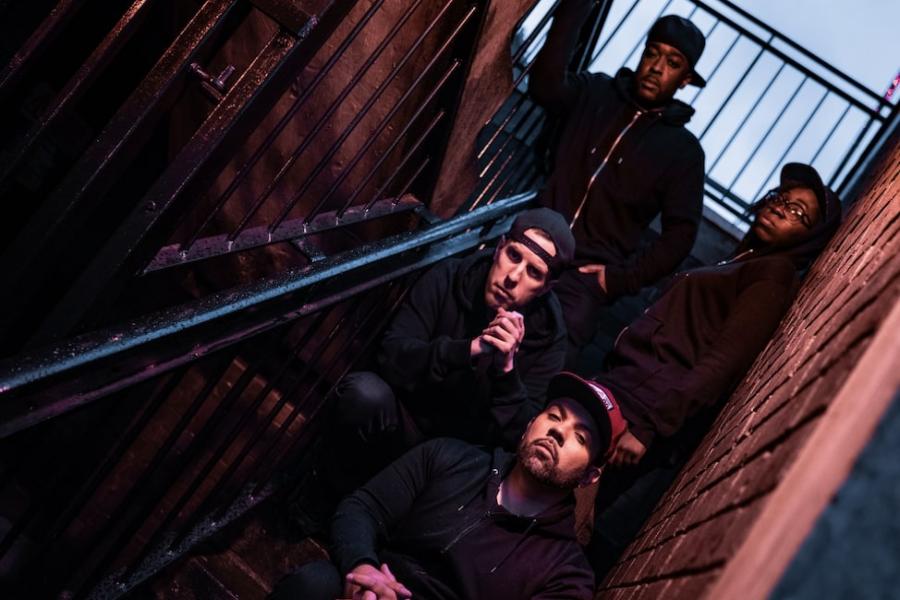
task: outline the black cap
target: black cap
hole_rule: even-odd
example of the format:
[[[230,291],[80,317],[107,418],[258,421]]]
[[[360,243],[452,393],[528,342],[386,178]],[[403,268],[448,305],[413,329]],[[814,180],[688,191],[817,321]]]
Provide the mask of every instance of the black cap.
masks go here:
[[[508,235],[509,238],[525,245],[539,256],[547,265],[552,276],[557,276],[573,260],[575,248],[575,241],[567,222],[561,214],[549,208],[537,208],[524,211],[517,216],[513,222]],[[550,237],[556,249],[556,253],[553,257],[524,235],[525,231],[534,228],[542,230]]]
[[[614,448],[619,438],[627,429],[627,423],[611,390],[593,380],[583,378],[572,372],[562,371],[552,378],[548,384],[547,397],[548,403],[560,398],[569,398],[579,403],[589,412],[596,424],[601,437],[600,444],[601,451],[597,459],[598,464],[606,461]]]
[[[781,169],[780,182],[781,187],[797,185],[811,189],[816,196],[822,216],[822,221],[826,221],[830,215],[830,211],[840,210],[839,201],[834,193],[826,187],[817,171],[811,166],[807,164],[794,162],[785,164]]]
[[[690,84],[701,88],[706,85],[705,79],[696,72],[695,67],[705,47],[705,35],[689,20],[676,15],[667,15],[658,19],[650,29],[647,36],[648,42],[655,42],[667,44],[679,50],[686,58],[691,68],[691,77]]]

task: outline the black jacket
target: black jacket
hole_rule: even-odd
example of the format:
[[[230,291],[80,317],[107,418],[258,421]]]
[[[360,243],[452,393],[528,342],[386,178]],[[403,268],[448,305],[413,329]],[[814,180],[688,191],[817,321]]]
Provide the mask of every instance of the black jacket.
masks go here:
[[[565,355],[565,327],[558,300],[552,292],[539,296],[523,310],[526,333],[515,358],[515,367],[509,374],[501,374],[490,368],[477,368],[470,358],[470,341],[481,333],[494,316],[484,303],[484,286],[492,261],[492,251],[487,250],[463,259],[446,259],[426,273],[413,287],[386,331],[377,356],[381,374],[395,390],[422,430],[429,436],[447,435],[482,444],[514,446],[528,421],[543,408],[547,386],[551,377],[562,368]]]
[[[606,278],[609,297],[632,294],[672,272],[691,250],[701,217],[704,176],[704,153],[696,137],[684,127],[694,113],[692,108],[677,100],[652,110],[640,106],[633,97],[633,72],[622,68],[614,79],[605,74],[567,73],[577,39],[577,34],[590,6],[590,0],[564,0],[557,11],[546,42],[535,60],[530,73],[529,90],[534,99],[552,113],[566,116],[555,152],[554,169],[539,198],[540,203],[560,212],[571,222],[584,198],[593,172],[603,163],[572,229],[577,241],[576,265],[596,263],[607,264]],[[662,235],[642,251],[638,250],[642,235],[656,216],[661,215]]]
[[[647,446],[658,436],[671,436],[681,428],[685,420],[705,407],[714,405],[740,381],[771,336],[788,308],[799,285],[801,274],[829,240],[840,222],[840,207],[835,197],[827,219],[816,227],[810,239],[791,248],[767,248],[758,242],[751,231],[740,244],[735,257],[715,266],[699,268],[677,275],[662,296],[620,334],[606,362],[605,370],[597,379],[612,389],[632,432]]]
[[[447,599],[592,598],[594,576],[574,536],[574,496],[531,519],[513,515],[495,502],[499,484],[514,463],[514,456],[499,449],[489,453],[461,441],[443,438],[429,441],[408,452],[341,503],[332,521],[332,557],[343,575],[360,563],[387,563],[398,580],[411,590],[414,598]]]

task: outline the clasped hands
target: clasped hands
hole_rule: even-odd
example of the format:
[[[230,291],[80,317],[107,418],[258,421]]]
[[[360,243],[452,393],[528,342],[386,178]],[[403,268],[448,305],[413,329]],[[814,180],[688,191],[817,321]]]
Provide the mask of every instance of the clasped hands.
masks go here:
[[[348,600],[409,600],[413,594],[392,574],[387,564],[382,564],[380,570],[367,562],[356,566],[347,574],[344,592],[344,597]]]
[[[516,311],[507,310],[501,307],[493,319],[478,337],[474,338],[470,345],[470,354],[473,359],[483,354],[493,353],[495,358],[494,367],[505,373],[510,372],[514,367],[514,360],[515,354],[525,335],[524,316]]]

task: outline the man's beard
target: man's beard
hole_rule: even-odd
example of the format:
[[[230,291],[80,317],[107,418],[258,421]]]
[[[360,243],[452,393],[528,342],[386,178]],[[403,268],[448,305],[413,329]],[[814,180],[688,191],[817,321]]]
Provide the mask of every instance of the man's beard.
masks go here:
[[[546,457],[539,453],[534,443],[526,443],[524,438],[520,441],[517,451],[517,457],[523,468],[537,481],[546,486],[563,490],[570,490],[576,488],[583,476],[583,472],[566,474],[561,471],[556,464],[557,458],[556,454]]]

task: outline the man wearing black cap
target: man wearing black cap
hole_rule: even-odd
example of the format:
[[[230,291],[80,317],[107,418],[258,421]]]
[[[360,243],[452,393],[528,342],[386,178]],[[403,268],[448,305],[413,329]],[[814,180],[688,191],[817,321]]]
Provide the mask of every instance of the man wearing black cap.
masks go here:
[[[451,599],[591,599],[595,578],[575,538],[573,489],[596,482],[605,461],[626,426],[612,397],[602,386],[565,372],[550,381],[547,407],[530,421],[514,455],[500,448],[490,452],[458,440],[442,438],[423,443],[397,460],[340,503],[331,525],[331,561],[309,563],[277,585],[272,600],[365,597]]]
[[[410,446],[431,437],[450,436],[481,444],[514,446],[528,421],[542,408],[549,380],[562,369],[566,350],[565,329],[559,303],[550,289],[573,255],[575,243],[563,217],[554,211],[541,207],[521,213],[496,249],[482,251],[466,258],[445,260],[426,273],[412,288],[385,333],[377,353],[377,372],[351,372],[339,385],[334,409],[330,456],[341,468],[330,469],[335,489],[351,490]]]
[[[624,67],[613,78],[605,74],[568,73],[579,31],[590,9],[591,0],[562,0],[546,41],[531,67],[529,89],[532,97],[552,114],[563,115],[559,140],[554,152],[554,168],[540,196],[541,203],[562,213],[568,220],[577,242],[574,264],[579,268],[563,275],[556,290],[564,310],[569,336],[569,362],[592,339],[602,308],[621,296],[635,293],[673,271],[688,254],[693,244],[701,215],[705,156],[696,137],[684,127],[695,111],[672,96],[685,85],[705,86],[705,81],[694,69],[705,45],[704,35],[688,20],[674,15],[662,17],[651,28],[636,73]],[[661,235],[641,250],[640,240],[657,214],[661,216]]]

